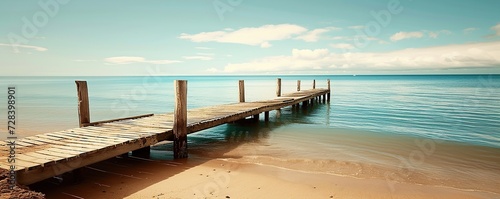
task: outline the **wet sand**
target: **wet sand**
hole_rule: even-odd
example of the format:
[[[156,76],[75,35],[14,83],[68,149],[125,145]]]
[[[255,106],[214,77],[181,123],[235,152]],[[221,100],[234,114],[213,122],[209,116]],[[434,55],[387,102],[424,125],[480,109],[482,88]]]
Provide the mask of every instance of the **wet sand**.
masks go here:
[[[500,197],[500,190],[495,193],[487,191],[454,188],[445,184],[439,186],[393,181],[375,177],[369,178],[321,172],[318,168],[312,169],[322,161],[311,161],[306,163],[286,166],[277,164],[271,160],[239,156],[242,151],[249,148],[244,144],[227,152],[210,154],[219,158],[192,155],[186,160],[154,160],[131,157],[127,158],[118,157],[86,167],[82,171],[83,179],[78,182],[68,182],[52,179],[31,187],[46,194],[47,198],[496,198]],[[353,172],[358,169],[355,163],[347,163],[344,169]],[[162,156],[171,157],[168,152],[157,152]],[[248,158],[253,159],[251,164]]]

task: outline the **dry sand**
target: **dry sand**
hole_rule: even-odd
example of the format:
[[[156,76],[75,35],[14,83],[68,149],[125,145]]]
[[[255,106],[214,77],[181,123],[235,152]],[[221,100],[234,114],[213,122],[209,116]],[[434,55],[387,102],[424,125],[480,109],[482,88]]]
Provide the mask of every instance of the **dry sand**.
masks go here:
[[[11,190],[10,186],[10,182],[8,181],[9,175],[7,170],[0,169],[0,198],[4,199],[19,199],[23,198],[36,199],[45,199],[44,194],[35,192],[28,189],[27,187],[18,185],[14,187]]]
[[[317,173],[306,172],[307,168],[300,170],[294,170],[271,166],[242,163],[238,161],[239,157],[205,158],[192,156],[187,160],[180,161],[168,160],[151,160],[136,158],[114,158],[83,169],[83,181],[76,183],[60,183],[54,180],[38,184],[35,188],[44,192],[48,198],[169,198],[455,198],[500,198],[500,194],[451,188],[445,186],[439,187],[433,186],[402,183],[393,184],[393,190],[384,179],[363,179],[346,176],[341,176],[316,172]]]

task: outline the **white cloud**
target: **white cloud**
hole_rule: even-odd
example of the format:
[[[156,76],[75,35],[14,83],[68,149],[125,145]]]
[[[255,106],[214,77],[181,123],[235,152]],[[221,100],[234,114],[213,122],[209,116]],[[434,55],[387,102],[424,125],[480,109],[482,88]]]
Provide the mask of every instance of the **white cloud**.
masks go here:
[[[263,48],[268,48],[272,46],[269,42],[264,42],[260,44],[260,47]]]
[[[305,59],[318,59],[325,56],[329,54],[329,53],[328,49],[317,49],[313,50],[305,49],[301,50],[297,49],[293,49],[292,51],[292,55],[294,58]]]
[[[113,57],[105,58],[104,61],[109,64],[127,64],[140,63],[159,64],[167,64],[178,63],[181,61],[169,60],[146,60],[145,58],[141,57],[134,57],[124,56],[120,56],[118,57]]]
[[[20,48],[31,49],[37,51],[44,52],[42,51],[47,51],[48,49],[43,47],[27,45],[15,44],[10,44],[0,43],[0,46],[5,46],[15,48]]]
[[[183,59],[192,60],[201,60],[205,61],[212,60],[213,58],[209,56],[183,56]]]
[[[440,34],[444,34],[448,35],[452,34],[451,31],[445,30],[441,30],[439,31],[428,31],[428,36],[432,38],[437,38]]]
[[[342,36],[336,36],[329,39],[334,40],[346,40],[350,39],[350,38]]]
[[[356,26],[350,26],[347,28],[352,29],[362,29],[366,27],[362,25],[358,25]]]
[[[478,29],[477,28],[471,27],[470,28],[466,28],[462,31],[465,33],[466,33],[466,34],[474,31]]]
[[[193,42],[212,42],[229,43],[233,43],[257,46],[266,47],[270,46],[269,42],[272,41],[288,39],[295,35],[303,33],[307,31],[307,29],[301,26],[290,24],[280,24],[278,25],[266,25],[259,27],[251,27],[243,28],[236,30],[226,30],[210,32],[204,32],[196,34],[191,34],[183,33],[178,37],[182,39],[187,39]]]
[[[321,69],[362,71],[371,70],[379,71],[382,70],[400,70],[440,69],[461,68],[488,67],[500,67],[500,41],[493,42],[466,44],[402,50],[380,53],[345,53],[339,54],[330,52],[326,49],[308,50],[293,49],[291,55],[266,57],[246,63],[226,64],[224,72],[240,73],[290,71],[309,71]]]
[[[213,73],[219,72],[219,70],[215,68],[210,68],[206,70],[206,72]]]
[[[335,27],[328,27],[326,28],[322,28],[316,29],[309,31],[304,34],[297,37],[295,38],[298,39],[303,40],[307,42],[315,42],[319,40],[321,35],[324,33],[331,31],[337,30],[341,30],[341,28]]]
[[[347,43],[338,43],[336,44],[331,44],[330,46],[334,48],[341,49],[346,49],[348,50],[356,48],[351,44]]]
[[[390,39],[393,41],[397,41],[405,39],[414,38],[420,38],[424,36],[424,33],[422,32],[417,31],[413,32],[399,32],[391,36]]]
[[[494,36],[500,36],[500,23],[498,23],[498,24],[492,27],[491,26],[491,30],[495,31]]]

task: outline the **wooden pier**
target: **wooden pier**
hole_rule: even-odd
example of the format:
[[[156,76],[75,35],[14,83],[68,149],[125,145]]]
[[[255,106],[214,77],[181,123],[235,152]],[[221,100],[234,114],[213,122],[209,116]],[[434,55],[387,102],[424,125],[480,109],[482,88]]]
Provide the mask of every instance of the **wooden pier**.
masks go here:
[[[187,138],[188,134],[228,123],[239,121],[251,117],[258,120],[259,114],[264,113],[264,121],[269,121],[269,111],[277,110],[289,106],[296,108],[301,104],[304,108],[318,101],[330,101],[330,81],[327,80],[327,89],[317,89],[314,81],[312,90],[300,90],[300,79],[297,83],[297,92],[286,94],[281,94],[281,79],[277,80],[276,98],[263,101],[245,102],[244,80],[239,80],[239,103],[220,105],[187,110],[187,81],[181,80],[175,80],[175,108],[173,113],[159,114],[151,114],[98,122],[90,122],[90,111],[87,85],[85,81],[76,81],[78,96],[78,107],[80,127],[63,131],[42,134],[15,140],[15,161],[17,180],[19,184],[27,185],[68,172],[75,170],[88,165],[130,152],[134,155],[149,156],[150,146],[165,140],[174,140],[174,158],[188,158]],[[7,162],[8,150],[1,150],[0,168],[10,170],[11,164]],[[7,149],[10,147],[8,141],[0,141],[1,148]]]

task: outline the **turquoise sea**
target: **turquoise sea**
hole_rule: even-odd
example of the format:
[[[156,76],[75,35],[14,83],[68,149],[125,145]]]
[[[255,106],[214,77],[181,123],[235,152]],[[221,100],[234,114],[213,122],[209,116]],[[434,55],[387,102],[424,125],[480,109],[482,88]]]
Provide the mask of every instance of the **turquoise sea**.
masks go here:
[[[282,76],[283,93],[295,92],[297,79],[302,81],[301,90],[312,88],[312,80],[316,79],[316,87],[325,88],[327,79],[331,80],[332,98],[330,103],[321,103],[307,110],[296,111],[289,108],[282,109],[279,117],[271,112],[271,122],[251,125],[229,124],[210,129],[188,136],[191,153],[203,156],[223,156],[226,148],[247,148],[238,152],[241,161],[265,163],[292,168],[296,165],[315,163],[311,170],[360,177],[373,177],[388,178],[387,171],[398,176],[388,175],[391,179],[399,181],[440,185],[445,181],[460,189],[479,189],[499,193],[500,165],[500,75],[418,75],[330,76],[325,75],[307,76]],[[7,100],[7,86],[16,86],[18,133],[20,137],[78,127],[77,102],[75,80],[88,80],[92,121],[96,121],[143,114],[172,112],[174,104],[174,79],[188,79],[188,107],[192,108],[238,102],[238,80],[245,80],[246,100],[251,101],[275,98],[276,76],[177,76],[159,77],[149,76],[144,77],[0,77],[0,86],[5,91],[0,93],[0,115],[6,116]],[[162,153],[171,149],[167,144],[155,148],[159,159]],[[6,126],[5,122],[0,127],[1,132],[5,132]],[[359,168],[359,172],[353,172],[351,168]],[[207,146],[215,151],[207,152]]]

